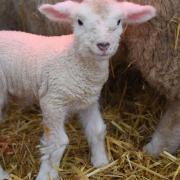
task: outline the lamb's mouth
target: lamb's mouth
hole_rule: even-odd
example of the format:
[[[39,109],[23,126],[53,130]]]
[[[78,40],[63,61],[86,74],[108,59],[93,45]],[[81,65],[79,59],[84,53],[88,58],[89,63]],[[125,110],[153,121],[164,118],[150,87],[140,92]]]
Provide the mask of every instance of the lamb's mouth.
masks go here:
[[[109,53],[104,52],[102,53],[95,53],[93,54],[99,57],[110,57],[112,55]]]
[[[109,58],[113,55],[107,52],[103,52],[101,53],[95,52],[90,48],[89,47],[89,52],[94,55],[98,57],[105,58]]]

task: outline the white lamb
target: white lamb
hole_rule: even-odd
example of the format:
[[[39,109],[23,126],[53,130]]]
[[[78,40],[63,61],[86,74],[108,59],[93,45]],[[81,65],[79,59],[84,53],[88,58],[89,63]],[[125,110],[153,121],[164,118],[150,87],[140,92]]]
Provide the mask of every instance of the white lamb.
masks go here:
[[[33,101],[38,100],[43,114],[44,135],[41,141],[41,149],[42,156],[41,161],[41,165],[37,180],[46,180],[50,177],[54,179],[58,179],[58,175],[57,168],[63,155],[63,153],[69,141],[64,128],[64,123],[67,116],[70,112],[79,112],[81,121],[85,131],[92,155],[91,160],[92,164],[96,167],[104,165],[108,163],[104,142],[106,128],[98,108],[98,101],[101,90],[108,77],[109,58],[115,54],[119,44],[120,36],[123,32],[122,23],[140,23],[148,20],[155,16],[155,9],[151,6],[142,6],[126,2],[117,2],[114,0],[85,0],[81,3],[67,1],[53,5],[45,4],[39,8],[40,12],[45,15],[50,19],[56,21],[69,21],[73,23],[74,31],[74,35],[70,35],[57,37],[46,37],[20,32],[0,31],[0,108],[3,109],[7,102],[9,96],[13,96],[20,101],[35,102]],[[0,179],[4,179],[10,176],[0,168]]]

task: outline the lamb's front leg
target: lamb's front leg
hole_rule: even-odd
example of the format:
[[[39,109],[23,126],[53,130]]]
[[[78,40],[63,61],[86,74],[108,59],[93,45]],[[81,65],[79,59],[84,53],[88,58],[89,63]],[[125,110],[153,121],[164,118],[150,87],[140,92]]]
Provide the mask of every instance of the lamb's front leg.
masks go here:
[[[66,112],[64,108],[60,106],[57,106],[56,103],[52,103],[46,99],[40,101],[40,103],[43,114],[44,135],[43,136],[41,142],[42,148],[41,146],[41,151],[42,155],[41,162],[40,170],[36,180],[47,180],[51,179],[56,180],[58,179],[58,174],[57,167],[58,167],[64,151],[69,141],[64,128],[64,122],[66,114]]]
[[[87,137],[88,143],[91,149],[91,160],[92,164],[96,167],[99,167],[107,164],[108,163],[108,159],[106,153],[105,146],[105,142],[106,126],[104,123],[99,110],[98,104],[97,103],[90,106],[90,107],[84,110],[80,111],[80,115],[81,121],[85,130],[85,133]]]
[[[153,135],[152,140],[144,147],[144,151],[151,155],[156,156],[160,154],[163,150],[165,150],[171,153],[174,153],[180,145],[180,102],[178,101],[174,102],[172,102],[169,106],[166,112],[162,118],[154,134]]]

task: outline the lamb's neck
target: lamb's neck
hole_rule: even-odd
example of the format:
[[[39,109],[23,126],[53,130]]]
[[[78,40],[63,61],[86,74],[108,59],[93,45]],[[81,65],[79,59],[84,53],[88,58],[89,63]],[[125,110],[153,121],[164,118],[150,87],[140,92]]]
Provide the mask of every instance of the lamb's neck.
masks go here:
[[[109,59],[103,59],[91,56],[87,57],[89,56],[85,57],[87,56],[82,56],[82,54],[76,54],[78,60],[80,65],[86,69],[88,69],[93,72],[97,72],[102,73],[107,72],[107,70],[109,66]]]
[[[109,65],[109,57],[103,57],[93,54],[89,52],[89,48],[88,50],[86,49],[82,50],[80,46],[79,48],[79,43],[80,43],[75,37],[74,35],[73,37],[71,53],[72,52],[74,53],[76,58],[79,62],[77,63],[82,64],[80,65],[86,69],[91,69],[97,72],[97,71],[101,72],[99,71],[104,71],[108,69]]]
[[[80,59],[81,67],[83,68],[82,73],[85,78],[88,82],[88,83],[93,84],[96,86],[100,86],[102,87],[107,80],[109,75],[109,65],[108,60],[104,61],[101,61],[97,62],[91,59],[90,58],[88,62],[88,60]]]
[[[105,58],[103,59],[100,57],[96,57],[92,55],[91,54],[87,56],[87,54],[83,52],[84,53],[79,53],[78,48],[77,50],[76,45],[73,40],[70,48],[67,54],[71,54],[72,60],[72,62],[70,62],[76,66],[75,70],[76,69],[80,69],[79,70],[83,76],[88,78],[88,79],[100,81],[106,81],[108,77],[109,73],[109,58]]]
[[[97,72],[98,70],[99,72],[103,71],[107,70],[107,69],[109,65],[109,60],[105,59],[107,60],[96,59],[88,57],[86,58],[80,57],[78,58],[80,65],[81,63],[81,66],[89,69],[93,69],[92,70]]]

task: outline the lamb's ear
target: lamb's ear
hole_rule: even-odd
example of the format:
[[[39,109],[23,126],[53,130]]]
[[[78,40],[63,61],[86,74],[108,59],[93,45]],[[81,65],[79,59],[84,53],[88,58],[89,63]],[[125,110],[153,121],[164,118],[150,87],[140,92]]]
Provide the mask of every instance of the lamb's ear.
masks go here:
[[[52,5],[48,4],[44,4],[42,5],[38,8],[40,12],[50,19],[54,21],[67,21],[71,19],[72,14],[79,4],[79,3],[71,1],[64,1],[66,2],[62,2]]]
[[[122,2],[118,4],[120,9],[123,13],[125,17],[124,18],[126,19],[124,19],[126,23],[142,23],[147,21],[151,19],[156,16],[156,10],[153,6],[145,5],[145,6],[132,3],[128,2]]]

